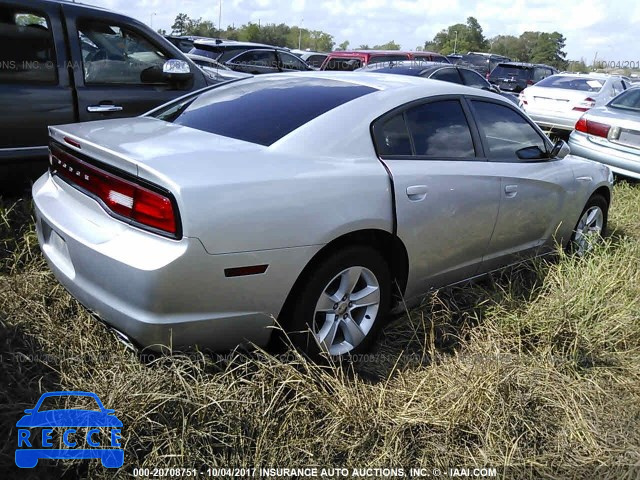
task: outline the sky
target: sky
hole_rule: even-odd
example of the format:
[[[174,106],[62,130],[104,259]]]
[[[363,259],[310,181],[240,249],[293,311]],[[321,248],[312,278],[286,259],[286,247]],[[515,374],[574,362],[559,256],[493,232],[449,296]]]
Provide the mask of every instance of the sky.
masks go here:
[[[565,50],[569,60],[585,59],[589,64],[597,54],[597,60],[640,62],[640,45],[637,41],[636,27],[640,21],[640,3],[632,0],[488,0],[481,2],[466,0],[348,0],[289,1],[283,0],[222,0],[222,24],[239,26],[250,21],[265,23],[284,23],[314,30],[321,30],[333,35],[336,45],[349,39],[351,49],[365,43],[371,46],[394,40],[406,50],[413,50],[444,28],[456,23],[465,23],[468,16],[477,18],[487,38],[501,34],[519,35],[525,31],[559,31],[567,40]],[[177,13],[185,13],[190,17],[212,20],[217,26],[220,0],[81,0],[82,2],[108,8],[133,17],[156,29],[163,28],[169,32]]]

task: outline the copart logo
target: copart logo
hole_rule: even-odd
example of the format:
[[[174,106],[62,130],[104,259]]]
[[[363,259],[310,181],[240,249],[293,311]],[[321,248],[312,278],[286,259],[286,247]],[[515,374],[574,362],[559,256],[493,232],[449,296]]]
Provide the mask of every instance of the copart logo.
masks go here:
[[[124,461],[124,453],[120,442],[122,422],[114,415],[114,410],[105,408],[96,394],[88,392],[74,391],[44,393],[33,408],[25,410],[26,414],[17,422],[18,446],[15,452],[15,464],[21,468],[34,468],[40,459],[100,459],[103,466],[109,468],[120,468]],[[56,408],[64,402],[78,404],[79,408]]]

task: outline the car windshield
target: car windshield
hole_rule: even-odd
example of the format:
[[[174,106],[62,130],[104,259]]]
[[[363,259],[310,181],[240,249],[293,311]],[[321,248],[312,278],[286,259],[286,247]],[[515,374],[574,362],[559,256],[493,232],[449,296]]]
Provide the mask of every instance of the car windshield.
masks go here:
[[[523,66],[503,65],[498,65],[491,73],[491,77],[505,78],[522,80],[526,80],[530,78],[532,69]]]
[[[223,136],[258,144],[268,146],[313,119],[339,106],[366,94],[374,92],[375,88],[329,79],[287,78],[250,79],[249,80],[229,83],[171,105],[151,115],[161,120]]]
[[[38,409],[38,412],[66,409],[72,409],[96,411],[101,411],[100,407],[93,396],[68,395],[57,395],[55,396],[49,396],[43,399],[42,403]]]
[[[604,79],[585,77],[570,76],[556,75],[552,75],[540,81],[536,85],[536,87],[558,88],[570,90],[576,90],[588,92],[599,92],[605,83]]]
[[[640,88],[633,88],[626,91],[619,95],[615,98],[609,103],[609,107],[617,108],[627,110],[640,111]]]

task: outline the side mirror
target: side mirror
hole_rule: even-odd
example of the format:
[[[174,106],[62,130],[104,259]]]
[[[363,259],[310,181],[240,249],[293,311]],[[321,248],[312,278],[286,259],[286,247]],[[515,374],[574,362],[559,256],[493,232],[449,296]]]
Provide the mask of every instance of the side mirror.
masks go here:
[[[554,145],[549,155],[550,158],[559,158],[561,159],[566,157],[570,152],[570,148],[567,143],[563,140],[558,140]]]
[[[179,82],[188,80],[192,78],[192,73],[189,65],[186,61],[177,59],[170,59],[165,62],[163,66],[162,73],[164,78],[172,82]]]

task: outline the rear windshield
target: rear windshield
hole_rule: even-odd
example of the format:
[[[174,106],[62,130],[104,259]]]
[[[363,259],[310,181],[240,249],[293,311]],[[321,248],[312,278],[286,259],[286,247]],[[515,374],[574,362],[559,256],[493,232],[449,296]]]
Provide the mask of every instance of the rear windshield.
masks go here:
[[[619,108],[626,110],[640,111],[640,88],[633,88],[624,92],[615,98],[609,103],[609,107]]]
[[[596,78],[569,76],[557,75],[552,75],[540,81],[535,85],[538,87],[542,87],[557,88],[590,92],[599,92],[605,83],[605,80]]]
[[[524,66],[502,65],[497,65],[491,73],[491,77],[507,78],[511,78],[521,80],[527,80],[531,78],[532,73],[533,69],[529,67]]]
[[[182,101],[167,106],[153,115],[158,119],[215,134],[262,145],[268,146],[313,119],[339,106],[376,90],[370,87],[326,79],[292,78],[279,78],[253,79],[226,84]]]
[[[361,67],[362,67],[362,61],[358,58],[352,58],[339,57],[335,58],[331,58],[326,64],[322,70],[339,71],[352,71]]]

